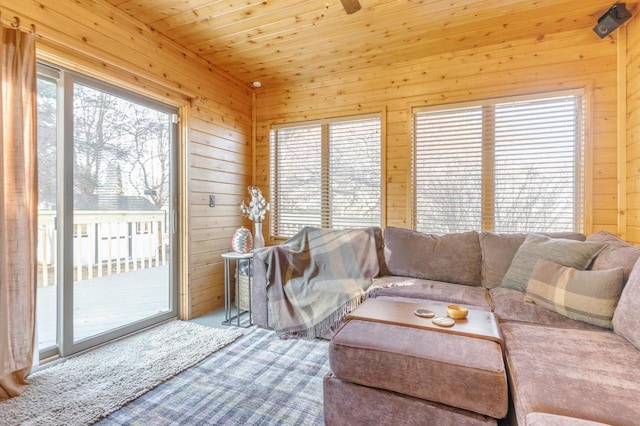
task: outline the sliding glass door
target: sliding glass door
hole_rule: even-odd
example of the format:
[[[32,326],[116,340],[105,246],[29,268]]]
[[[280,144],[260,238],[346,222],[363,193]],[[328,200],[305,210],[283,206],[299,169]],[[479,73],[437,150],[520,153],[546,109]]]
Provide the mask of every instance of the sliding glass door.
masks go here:
[[[175,216],[174,161],[172,161],[177,131],[177,115],[173,108],[85,77],[43,66],[39,78],[39,122],[43,129],[55,128],[55,132],[41,132],[39,149],[47,152],[47,160],[41,160],[40,185],[40,240],[42,257],[38,265],[42,271],[38,302],[38,329],[42,357],[57,353],[67,355],[175,316],[177,312],[177,285],[174,266]]]

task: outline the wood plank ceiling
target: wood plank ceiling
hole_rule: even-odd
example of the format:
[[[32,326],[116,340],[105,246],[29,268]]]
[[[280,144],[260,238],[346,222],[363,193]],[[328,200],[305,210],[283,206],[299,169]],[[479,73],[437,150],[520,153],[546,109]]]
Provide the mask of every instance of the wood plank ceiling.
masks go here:
[[[348,16],[338,0],[106,0],[113,5],[177,43],[247,83],[260,80],[265,87],[320,79],[330,73],[353,73],[372,67],[382,67],[398,62],[533,37],[542,38],[549,34],[577,29],[590,32],[599,17],[614,3],[610,0],[360,0],[363,9]],[[627,6],[633,10],[635,3]]]

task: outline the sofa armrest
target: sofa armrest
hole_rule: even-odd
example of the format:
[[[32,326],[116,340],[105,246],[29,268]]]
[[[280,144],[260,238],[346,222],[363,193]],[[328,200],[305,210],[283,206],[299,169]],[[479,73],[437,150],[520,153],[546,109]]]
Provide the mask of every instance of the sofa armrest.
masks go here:
[[[265,262],[254,255],[253,262],[253,268],[252,272],[253,276],[251,301],[252,307],[252,317],[253,323],[262,328],[270,328],[268,318],[268,306],[267,293],[266,289],[268,284],[266,275],[267,265]]]

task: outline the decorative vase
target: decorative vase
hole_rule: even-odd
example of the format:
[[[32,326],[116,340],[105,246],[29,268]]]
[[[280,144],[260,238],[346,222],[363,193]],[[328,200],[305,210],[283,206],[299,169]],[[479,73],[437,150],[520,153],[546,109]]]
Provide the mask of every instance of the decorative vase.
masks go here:
[[[265,246],[265,241],[262,232],[262,222],[254,222],[254,248],[261,248]]]
[[[231,245],[233,250],[238,253],[247,253],[251,251],[253,247],[253,239],[250,231],[246,228],[240,226],[235,232],[232,238]]]

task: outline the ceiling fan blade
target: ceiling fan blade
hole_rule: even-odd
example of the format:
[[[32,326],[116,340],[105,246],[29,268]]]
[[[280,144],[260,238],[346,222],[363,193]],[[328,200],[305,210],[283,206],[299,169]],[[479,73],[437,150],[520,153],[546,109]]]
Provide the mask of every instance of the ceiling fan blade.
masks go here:
[[[359,0],[341,0],[343,7],[347,14],[351,14],[356,12],[361,9],[361,4],[360,6]]]

